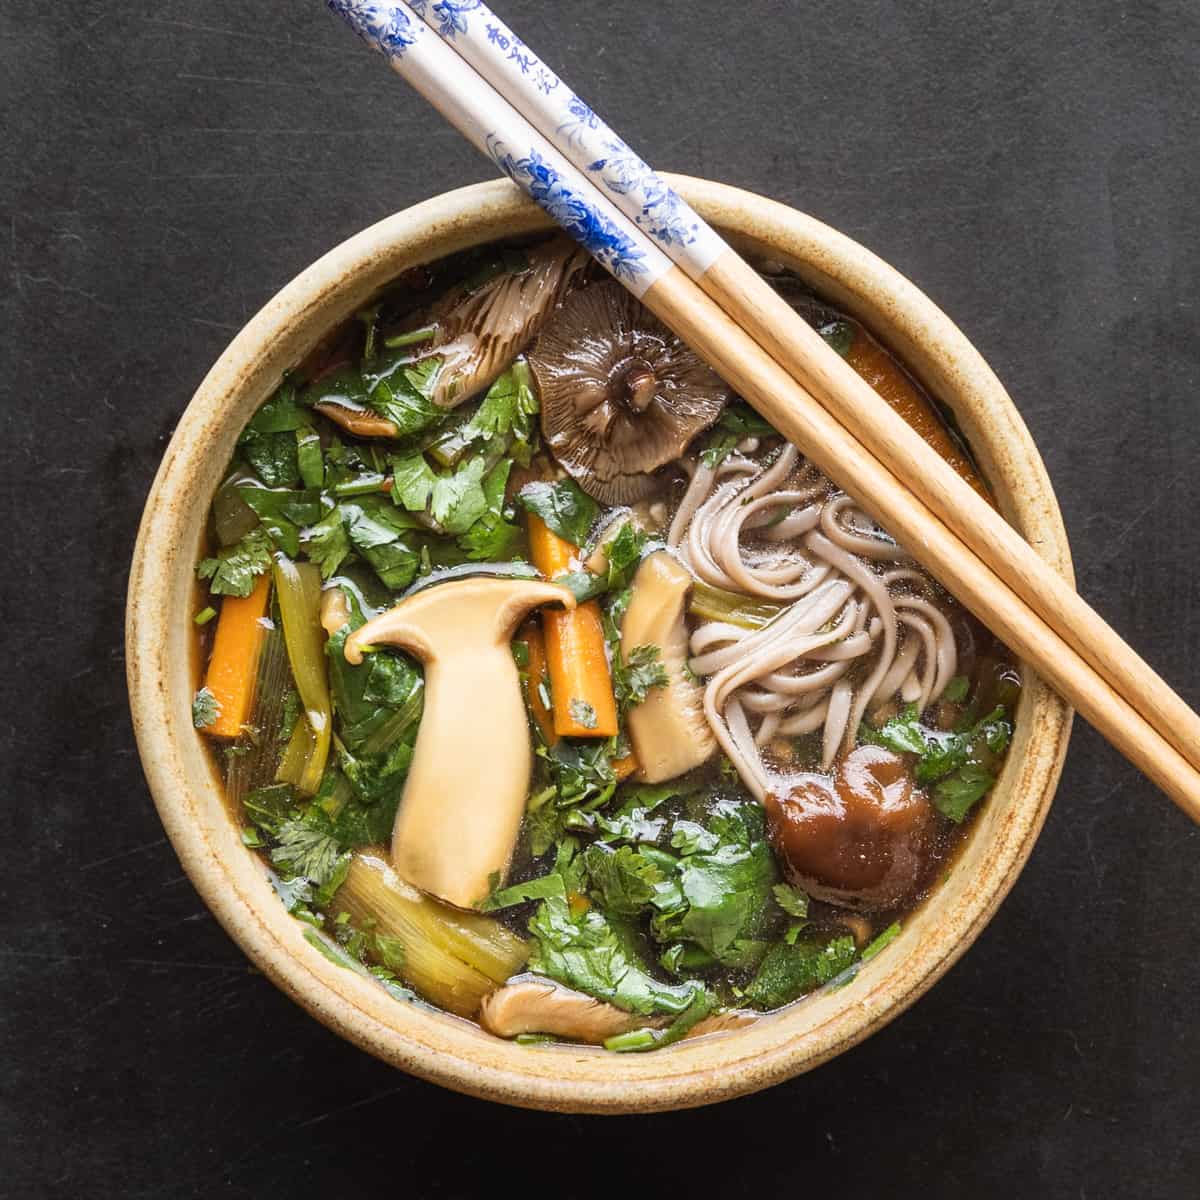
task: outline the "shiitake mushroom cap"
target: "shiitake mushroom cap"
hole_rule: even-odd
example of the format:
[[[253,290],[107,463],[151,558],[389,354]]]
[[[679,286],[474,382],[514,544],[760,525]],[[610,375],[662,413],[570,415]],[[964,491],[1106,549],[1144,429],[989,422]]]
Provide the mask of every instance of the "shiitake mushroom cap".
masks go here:
[[[819,900],[860,911],[886,910],[913,898],[929,880],[936,850],[937,815],[927,796],[916,785],[902,757],[880,746],[863,745],[852,750],[839,764],[833,781],[815,775],[802,781],[786,796],[767,795],[765,803],[771,840],[787,879]]]
[[[679,457],[696,435],[716,422],[731,393],[720,377],[620,285],[610,280],[594,283],[568,296],[545,326],[528,358],[539,388],[543,438],[555,458],[586,492],[606,504],[628,504],[647,497],[658,487],[653,472]]]

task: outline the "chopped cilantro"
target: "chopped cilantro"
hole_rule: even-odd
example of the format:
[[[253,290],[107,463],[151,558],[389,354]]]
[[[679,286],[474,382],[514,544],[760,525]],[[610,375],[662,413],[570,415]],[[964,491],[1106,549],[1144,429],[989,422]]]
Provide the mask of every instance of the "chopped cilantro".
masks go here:
[[[705,466],[714,469],[731,453],[738,443],[748,437],[777,436],[777,431],[745,403],[735,403],[726,407],[716,424],[706,447],[701,453],[701,460]]]
[[[914,774],[918,785],[934,784],[933,797],[935,806],[950,820],[959,823],[994,784],[995,777],[984,760],[1002,753],[1011,739],[1012,727],[1002,706],[997,707],[978,721],[950,733],[931,729],[921,724],[915,703],[911,704],[877,731],[864,724],[860,730],[861,739],[883,745],[897,752],[917,756]]]
[[[667,984],[653,978],[637,958],[629,932],[594,906],[578,910],[570,905],[566,896],[551,896],[542,901],[528,927],[532,937],[529,969],[628,1011],[646,1015],[660,1013],[679,1014],[688,1008],[701,988],[697,983]]]
[[[232,546],[221,549],[215,557],[203,559],[196,570],[200,578],[209,580],[209,588],[212,593],[244,598],[249,596],[254,587],[255,578],[268,570],[272,562],[272,547],[267,532],[260,525]]]
[[[590,890],[597,901],[607,912],[621,916],[636,916],[654,897],[657,885],[663,881],[664,875],[657,865],[629,846],[623,846],[614,850],[595,842],[584,851],[583,860],[590,882]]]
[[[586,701],[576,698],[571,698],[569,705],[570,719],[582,728],[590,730],[595,729],[597,724],[597,715],[593,706]]]
[[[192,703],[192,717],[194,726],[198,729],[204,729],[214,724],[221,714],[221,707],[215,696],[208,687],[204,686],[195,693]]]
[[[628,650],[623,662],[614,661],[613,672],[614,689],[620,706],[623,711],[642,703],[652,689],[669,685],[669,679],[665,667],[660,661],[661,653],[659,647],[651,645],[640,645]]]
[[[773,886],[772,893],[776,902],[785,913],[798,919],[805,919],[808,915],[809,898],[806,893],[786,883],[780,883]]]
[[[285,867],[295,875],[303,876],[318,886],[332,876],[343,851],[336,838],[326,831],[301,819],[289,819],[281,825],[276,836],[276,845],[271,854],[272,862]]]
[[[577,547],[584,544],[599,511],[596,501],[588,495],[571,479],[565,479],[552,483],[537,481],[525,485],[518,495],[518,500],[526,510],[539,517],[553,533]]]
[[[826,942],[813,938],[797,938],[791,945],[785,940],[772,946],[762,960],[752,980],[745,990],[746,999],[757,1008],[767,1010],[779,1008],[814,988],[830,982],[849,968],[855,962],[856,950],[853,938],[845,935]]]

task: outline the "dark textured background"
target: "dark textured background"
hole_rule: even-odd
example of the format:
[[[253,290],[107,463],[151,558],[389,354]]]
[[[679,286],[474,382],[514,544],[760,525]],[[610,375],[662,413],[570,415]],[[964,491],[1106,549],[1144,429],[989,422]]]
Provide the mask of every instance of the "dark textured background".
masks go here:
[[[124,586],[139,511],[168,434],[194,388],[235,331],[274,291],[332,244],[390,212],[491,171],[314,0],[30,4],[0,1],[0,190],[3,590],[0,731],[7,753],[0,957],[0,1194],[16,1197],[478,1195],[523,1177],[551,1196],[619,1195],[659,1185],[692,1193],[968,1196],[1195,1197],[1200,1163],[1193,1099],[1200,1079],[1197,831],[1085,727],[1077,729],[1057,803],[1025,874],[974,950],[917,1007],[839,1061],[765,1094],[694,1113],[606,1120],[533,1114],[484,1105],[401,1075],[335,1038],[253,971],[197,898],[161,833],[132,745],[121,672]],[[1199,701],[1195,495],[1200,279],[1200,14],[1193,2],[765,3],[503,0],[503,14],[655,163],[762,191],[827,219],[895,264],[953,315],[1007,383],[1039,443],[1059,492],[1085,593],[1194,702]]]

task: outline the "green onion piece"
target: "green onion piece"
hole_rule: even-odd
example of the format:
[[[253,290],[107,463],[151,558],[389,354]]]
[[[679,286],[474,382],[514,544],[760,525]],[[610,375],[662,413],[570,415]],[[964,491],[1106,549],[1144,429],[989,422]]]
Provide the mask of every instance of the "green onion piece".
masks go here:
[[[642,1028],[608,1038],[604,1042],[605,1049],[616,1052],[626,1052],[647,1049],[655,1045],[656,1039],[654,1031],[647,1028]]]
[[[210,622],[217,614],[216,609],[211,606],[207,606],[194,615],[194,623],[198,626],[203,626]]]
[[[320,621],[321,579],[319,569],[311,563],[295,564],[280,554],[274,564],[274,581],[293,678],[305,709],[306,723],[298,722],[285,754],[277,778],[310,795],[317,793],[329,757],[332,729],[332,713],[324,653],[324,634]]]
[[[332,490],[337,496],[348,497],[381,492],[386,479],[385,474],[372,472],[341,483],[335,484]]]
[[[689,606],[690,613],[708,620],[716,620],[726,622],[750,629],[762,628],[782,612],[785,606],[768,601],[759,601],[698,581],[694,586]]]
[[[861,955],[861,961],[866,962],[875,957],[901,933],[901,926],[898,922],[894,922],[874,938],[864,949]]]
[[[384,339],[385,348],[391,349],[420,343],[429,340],[435,336],[438,328],[436,324],[431,324],[402,333],[390,336]]]

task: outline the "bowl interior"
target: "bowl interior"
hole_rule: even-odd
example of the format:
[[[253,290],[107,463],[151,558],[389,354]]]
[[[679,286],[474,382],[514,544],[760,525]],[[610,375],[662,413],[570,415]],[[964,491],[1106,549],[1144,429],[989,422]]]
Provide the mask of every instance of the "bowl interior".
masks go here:
[[[197,594],[193,568],[211,499],[246,419],[321,336],[405,268],[481,243],[549,228],[548,220],[510,185],[497,182],[461,189],[397,214],[335,248],[274,297],[235,339],[201,385],[177,427],[148,499],[130,577],[126,656],[134,723],[145,771],[165,826],[186,870],[212,910],[259,967],[317,1018],[385,1061],[446,1086],[507,1103],[557,1110],[617,1112],[675,1108],[711,1102],[761,1088],[810,1068],[865,1037],[917,998],[971,944],[1015,879],[1045,818],[1064,756],[1071,718],[1068,708],[1028,671],[1005,769],[948,879],[909,921],[898,940],[841,990],[817,994],[744,1030],[697,1040],[645,1055],[618,1055],[579,1046],[525,1047],[494,1039],[467,1021],[390,999],[373,981],[331,961],[279,904],[261,861],[245,848],[223,802],[219,779],[189,716],[196,671],[191,620]],[[1059,572],[1070,577],[1069,551],[1054,495],[1032,442],[1002,386],[959,331],[912,285],[860,246],[793,209],[723,185],[676,177],[677,187],[698,210],[750,255],[782,261],[818,290],[862,319],[954,414],[998,495],[1004,513]]]

